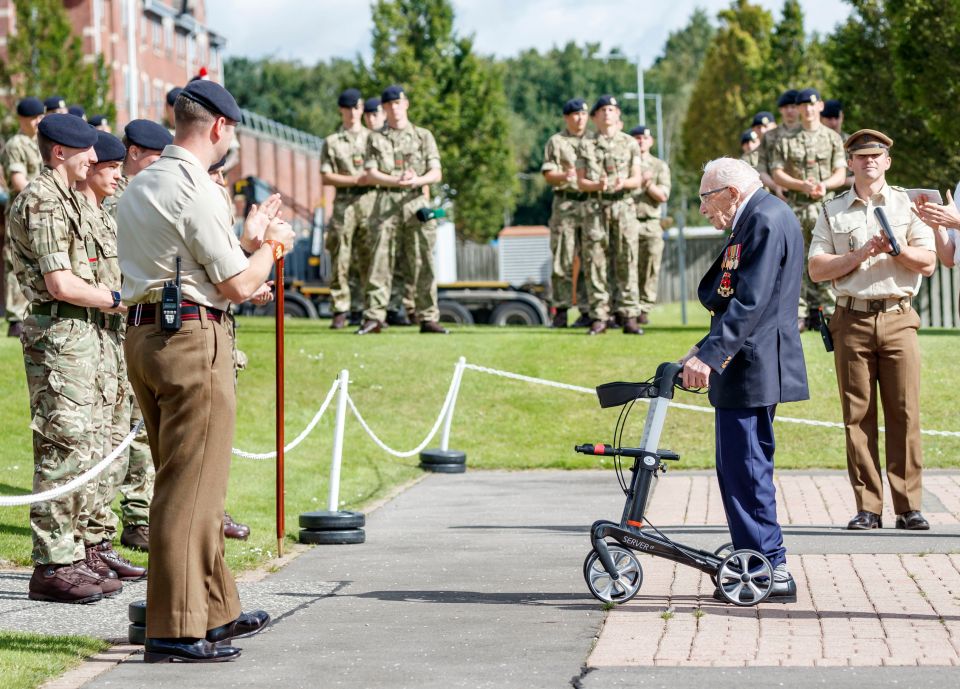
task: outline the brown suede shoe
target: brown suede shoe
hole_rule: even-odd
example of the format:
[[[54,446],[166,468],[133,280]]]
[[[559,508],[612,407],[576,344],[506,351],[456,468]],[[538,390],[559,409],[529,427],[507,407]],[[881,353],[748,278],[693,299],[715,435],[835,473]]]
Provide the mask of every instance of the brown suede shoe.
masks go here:
[[[450,332],[442,326],[441,326],[439,322],[431,321],[424,321],[420,323],[420,333],[448,334]]]
[[[79,561],[74,563],[74,569],[79,572],[94,578],[100,587],[105,598],[113,597],[117,595],[121,592],[123,587],[121,581],[117,579],[101,577],[88,567],[85,561]]]
[[[630,317],[625,319],[623,326],[623,333],[633,335],[643,335],[644,331],[639,326],[636,318]]]
[[[334,314],[331,322],[330,329],[338,330],[346,327],[347,321],[347,314],[344,312],[339,312]]]
[[[605,333],[608,328],[607,321],[601,320],[594,320],[587,334],[591,336],[595,335],[599,335]]]
[[[118,575],[99,557],[98,546],[85,546],[85,558],[84,563],[93,573],[102,578],[117,579]]]
[[[96,578],[77,571],[73,565],[48,564],[36,566],[30,581],[28,597],[32,600],[76,604],[92,603],[101,600],[103,596],[103,592]]]
[[[121,534],[120,544],[132,549],[147,552],[149,549],[149,526],[145,524],[141,525],[129,525],[125,526]]]
[[[100,562],[104,563],[121,581],[137,581],[145,579],[148,573],[147,569],[136,565],[120,555],[114,548],[110,541],[105,541],[96,547],[96,553]]]
[[[246,540],[249,536],[251,532],[249,526],[235,522],[231,516],[227,513],[224,513],[224,537],[241,540]]]
[[[370,319],[364,321],[364,322],[360,329],[356,331],[356,334],[363,335],[374,333],[381,333],[382,325],[380,321]]]

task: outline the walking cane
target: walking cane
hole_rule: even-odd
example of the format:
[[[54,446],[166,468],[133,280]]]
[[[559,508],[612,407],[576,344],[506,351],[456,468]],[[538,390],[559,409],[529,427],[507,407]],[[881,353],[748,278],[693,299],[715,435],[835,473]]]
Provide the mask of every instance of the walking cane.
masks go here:
[[[276,349],[276,456],[276,532],[279,558],[283,556],[285,528],[284,495],[284,319],[284,259],[281,247],[275,246],[275,284],[277,292],[276,305],[276,325],[275,329]]]

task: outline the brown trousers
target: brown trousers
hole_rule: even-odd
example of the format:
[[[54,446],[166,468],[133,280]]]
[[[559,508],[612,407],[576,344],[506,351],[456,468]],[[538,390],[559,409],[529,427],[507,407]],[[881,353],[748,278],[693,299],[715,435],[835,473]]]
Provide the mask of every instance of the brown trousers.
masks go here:
[[[835,344],[835,362],[845,427],[848,471],[858,510],[882,514],[883,493],[878,446],[877,389],[884,413],[886,471],[894,508],[897,514],[920,509],[922,496],[922,455],[920,429],[920,355],[917,334],[920,324],[919,314],[909,307],[881,313],[858,312],[838,305],[829,325]]]
[[[230,466],[236,407],[232,339],[223,325],[207,319],[203,308],[201,320],[184,321],[181,330],[169,335],[153,324],[128,327],[125,345],[130,379],[142,411],[156,471],[154,495],[150,510],[150,572],[147,589],[147,636],[153,638],[204,637],[207,630],[234,620],[242,612],[234,580],[225,563],[222,521]]]

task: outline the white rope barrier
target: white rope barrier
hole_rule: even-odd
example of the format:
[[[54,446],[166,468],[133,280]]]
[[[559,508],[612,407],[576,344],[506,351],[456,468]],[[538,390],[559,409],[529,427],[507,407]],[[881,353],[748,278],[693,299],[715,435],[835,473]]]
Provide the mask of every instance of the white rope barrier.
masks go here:
[[[456,372],[455,372],[439,415],[428,435],[416,448],[408,451],[398,451],[386,445],[373,431],[359,412],[352,398],[347,394],[346,400],[353,414],[362,427],[376,444],[387,453],[399,458],[408,458],[421,452],[435,436],[448,413],[459,387]]]
[[[62,486],[35,494],[18,496],[8,496],[0,497],[0,507],[20,506],[52,500],[73,491],[94,478],[101,473],[126,450],[139,432],[143,424],[142,419],[115,449],[95,466]]]
[[[304,430],[292,441],[288,444],[284,446],[284,451],[289,452],[300,444],[314,429],[329,406],[339,386],[339,380],[335,380],[328,392],[327,396],[319,409]],[[273,451],[265,453],[252,453],[233,448],[232,453],[237,456],[245,459],[260,460],[272,459],[276,457],[277,453]]]

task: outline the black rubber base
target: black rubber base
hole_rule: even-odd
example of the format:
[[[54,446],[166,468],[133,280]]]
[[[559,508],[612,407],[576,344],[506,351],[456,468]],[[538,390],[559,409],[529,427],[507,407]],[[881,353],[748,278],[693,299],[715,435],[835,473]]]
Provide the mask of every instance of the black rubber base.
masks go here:
[[[332,530],[319,530],[301,529],[299,533],[299,542],[306,544],[359,544],[365,542],[365,534],[364,530],[360,528],[354,529]]]
[[[299,515],[299,526],[304,529],[311,530],[333,530],[356,529],[365,526],[365,517],[362,513],[347,511],[314,511]]]
[[[145,626],[137,624],[130,624],[128,628],[128,643],[136,645],[144,645],[146,630]]]
[[[146,625],[146,600],[139,600],[130,603],[128,606],[128,618],[131,623],[138,625]]]
[[[428,472],[452,474],[463,473],[467,470],[465,464],[459,463],[440,464],[438,463],[421,463],[420,468]]]
[[[453,450],[429,449],[421,452],[420,457],[421,465],[430,464],[465,464],[466,460],[466,455],[464,451]]]

